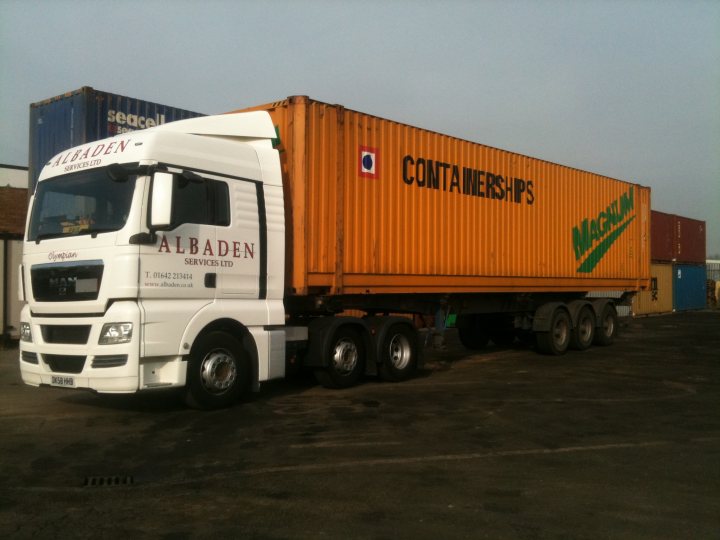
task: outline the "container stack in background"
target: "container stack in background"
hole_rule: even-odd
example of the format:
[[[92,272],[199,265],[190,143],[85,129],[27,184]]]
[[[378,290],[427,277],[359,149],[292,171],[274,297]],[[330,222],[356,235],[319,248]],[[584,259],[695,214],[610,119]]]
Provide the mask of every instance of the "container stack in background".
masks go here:
[[[632,310],[635,315],[645,315],[692,310],[703,309],[707,306],[706,247],[706,222],[652,210],[651,215],[651,289],[638,293],[633,300]]]
[[[86,86],[30,105],[29,187],[29,194],[33,194],[40,172],[47,161],[60,152],[71,147],[123,133],[156,126],[168,122],[205,115],[199,113],[94,89]]]

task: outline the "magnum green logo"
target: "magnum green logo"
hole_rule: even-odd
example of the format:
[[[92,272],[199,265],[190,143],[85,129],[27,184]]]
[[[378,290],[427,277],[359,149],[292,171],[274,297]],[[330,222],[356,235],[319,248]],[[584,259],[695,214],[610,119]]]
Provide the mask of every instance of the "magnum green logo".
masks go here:
[[[614,242],[618,239],[635,217],[634,214],[629,216],[634,210],[634,188],[630,187],[628,191],[610,204],[593,219],[587,217],[577,226],[573,228],[572,235],[576,260],[580,260],[584,255],[585,257],[576,272],[590,273],[605,255]]]

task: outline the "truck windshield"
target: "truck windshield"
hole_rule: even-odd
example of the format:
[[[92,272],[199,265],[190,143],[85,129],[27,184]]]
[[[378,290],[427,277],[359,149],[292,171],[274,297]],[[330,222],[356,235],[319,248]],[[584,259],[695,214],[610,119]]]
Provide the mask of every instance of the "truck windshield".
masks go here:
[[[120,230],[126,224],[137,177],[133,175],[118,181],[111,180],[106,169],[95,169],[43,181],[38,183],[29,226],[28,241],[39,241],[43,239],[83,235],[89,235]]]

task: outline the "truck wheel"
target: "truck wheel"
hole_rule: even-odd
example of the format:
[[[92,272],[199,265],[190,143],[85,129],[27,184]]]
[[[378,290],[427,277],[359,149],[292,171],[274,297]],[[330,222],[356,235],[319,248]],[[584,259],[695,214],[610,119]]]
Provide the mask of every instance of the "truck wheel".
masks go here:
[[[614,341],[618,333],[618,326],[617,313],[615,308],[612,304],[608,303],[603,308],[598,322],[599,324],[594,336],[594,342],[596,345],[605,346],[611,345]]]
[[[579,350],[585,350],[590,347],[594,339],[596,322],[593,310],[589,306],[585,306],[579,312],[576,326],[573,330],[570,344],[572,348]]]
[[[537,343],[541,353],[554,355],[561,355],[565,353],[569,345],[572,331],[570,318],[567,312],[563,308],[559,308],[554,310],[549,332],[537,332]]]
[[[366,348],[363,339],[357,330],[348,326],[340,326],[334,332],[328,348],[325,353],[329,361],[328,366],[315,371],[316,378],[321,385],[327,388],[348,388],[358,383],[365,369]]]
[[[200,336],[193,346],[190,355],[188,366],[185,401],[190,407],[202,409],[213,409],[227,407],[236,402],[240,396],[249,386],[249,367],[247,358],[241,345],[233,336],[223,332],[216,331]]]
[[[458,331],[458,336],[461,343],[465,348],[472,350],[481,350],[487,346],[489,339],[489,335],[485,327],[483,318],[479,316],[468,316],[470,321],[462,321],[457,325]]]
[[[417,364],[417,335],[415,330],[404,324],[395,324],[389,328],[381,344],[380,375],[384,380],[396,382],[408,379],[414,374]]]

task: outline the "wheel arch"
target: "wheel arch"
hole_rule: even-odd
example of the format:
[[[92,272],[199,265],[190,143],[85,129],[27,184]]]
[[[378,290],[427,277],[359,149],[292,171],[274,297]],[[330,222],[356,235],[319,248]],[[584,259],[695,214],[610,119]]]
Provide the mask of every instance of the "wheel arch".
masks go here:
[[[190,327],[187,328],[182,343],[187,355],[191,353],[199,338],[211,332],[218,331],[226,333],[238,340],[244,350],[249,356],[250,361],[251,379],[252,390],[255,391],[259,388],[259,367],[258,348],[254,338],[248,328],[237,320],[225,317],[213,320],[198,328],[190,335]]]

